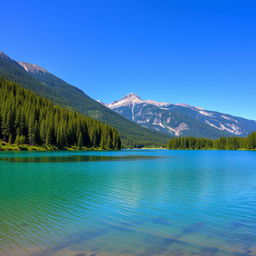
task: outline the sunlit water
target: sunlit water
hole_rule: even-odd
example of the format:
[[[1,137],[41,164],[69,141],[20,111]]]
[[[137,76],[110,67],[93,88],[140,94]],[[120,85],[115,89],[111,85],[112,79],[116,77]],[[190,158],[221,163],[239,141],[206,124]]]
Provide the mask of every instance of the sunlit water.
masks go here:
[[[0,256],[92,256],[120,255],[124,256],[179,255],[256,255],[256,152],[248,151],[178,151],[156,150],[126,150],[119,152],[102,152],[4,153],[0,153]]]

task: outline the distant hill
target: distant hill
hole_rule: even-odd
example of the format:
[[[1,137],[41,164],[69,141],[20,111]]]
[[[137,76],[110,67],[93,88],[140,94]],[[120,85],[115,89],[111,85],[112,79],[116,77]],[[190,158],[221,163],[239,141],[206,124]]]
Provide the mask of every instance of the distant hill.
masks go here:
[[[221,113],[215,111],[211,111],[185,104],[179,104],[163,103],[150,100],[142,100],[137,94],[132,93],[119,100],[107,105],[108,107],[129,120],[149,129],[167,134],[173,136],[190,136],[212,138],[218,138],[221,136],[248,136],[251,132],[256,131],[256,121]]]
[[[19,83],[24,87],[33,91],[42,96],[49,98],[55,103],[77,111],[81,113],[111,125],[117,129],[124,145],[133,145],[137,144],[150,145],[159,145],[166,144],[169,138],[169,136],[152,131],[142,127],[130,121],[111,110],[105,106],[89,97],[82,91],[76,87],[69,84],[47,71],[47,70],[36,65],[23,62],[18,62],[12,59],[4,53],[0,51],[0,76]]]

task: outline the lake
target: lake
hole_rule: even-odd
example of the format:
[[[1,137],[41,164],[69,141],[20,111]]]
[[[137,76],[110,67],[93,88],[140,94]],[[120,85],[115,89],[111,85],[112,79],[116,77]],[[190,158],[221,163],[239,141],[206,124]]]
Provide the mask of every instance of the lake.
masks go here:
[[[256,151],[179,151],[157,150],[125,150],[118,152],[0,152],[0,256],[132,256],[148,256],[159,255],[163,256],[200,255],[208,256],[231,255],[256,255]]]

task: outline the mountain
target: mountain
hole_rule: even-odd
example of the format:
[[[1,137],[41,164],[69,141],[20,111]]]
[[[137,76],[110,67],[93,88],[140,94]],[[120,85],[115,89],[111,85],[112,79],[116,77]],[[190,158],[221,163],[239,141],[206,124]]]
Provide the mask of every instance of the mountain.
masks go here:
[[[25,88],[29,89],[35,92],[39,95],[51,99],[54,103],[79,112],[86,115],[109,124],[117,129],[124,145],[132,145],[136,144],[151,145],[159,145],[166,144],[170,136],[158,133],[139,126],[116,113],[100,103],[91,98],[82,91],[76,87],[71,85],[47,71],[47,70],[37,65],[24,62],[18,62],[12,59],[4,53],[0,51],[0,76],[16,82],[20,84]]]
[[[84,146],[88,148],[115,149],[120,149],[121,141],[116,129],[99,121],[59,106],[53,105],[51,101],[45,98],[39,96],[30,90],[24,89],[18,84],[0,77],[0,136],[0,141],[18,144],[43,145],[52,146],[60,148],[76,146],[80,147]]]
[[[27,72],[37,74],[35,73],[49,74],[49,72],[45,69],[35,64],[28,63],[20,61],[18,61],[18,64],[26,70]]]
[[[185,104],[175,104],[158,102],[151,100],[144,100],[135,94],[131,93],[123,98],[110,104],[105,104],[111,109],[131,121],[135,122],[143,127],[166,134],[176,136],[189,136],[213,138],[217,138],[221,136],[246,136],[256,130],[256,121],[245,119],[243,118],[221,113],[214,111],[210,111],[197,107],[192,106]]]

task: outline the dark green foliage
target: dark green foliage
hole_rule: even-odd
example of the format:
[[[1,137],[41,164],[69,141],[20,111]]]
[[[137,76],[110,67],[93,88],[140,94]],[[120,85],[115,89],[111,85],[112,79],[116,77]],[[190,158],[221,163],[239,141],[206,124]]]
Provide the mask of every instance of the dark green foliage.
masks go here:
[[[227,150],[248,149],[256,149],[256,132],[252,132],[248,137],[222,137],[218,139],[213,140],[205,138],[185,137],[180,137],[171,139],[168,144],[168,149],[187,149],[191,150],[196,149],[196,150],[205,149],[212,149]]]
[[[49,73],[33,72],[30,73],[26,71],[15,61],[7,57],[2,59],[0,56],[0,76],[12,81],[17,82],[24,88],[34,91],[39,95],[48,98],[54,103],[81,113],[108,124],[116,128],[121,136],[123,145],[126,146],[130,143],[141,144],[145,146],[153,145],[156,146],[166,144],[170,136],[151,131],[136,124],[130,121],[92,99],[79,89],[69,84],[57,77]]]
[[[134,144],[149,145],[155,145],[159,146],[166,143],[170,136],[164,135],[147,129],[140,126],[133,122],[131,122],[121,116],[103,105],[95,101],[89,97],[77,88],[69,84],[55,76],[49,73],[34,72],[30,74],[43,84],[53,90],[55,94],[51,93],[43,94],[47,97],[51,97],[53,95],[57,96],[65,101],[60,104],[66,106],[84,114],[90,116],[95,119],[102,121],[109,124],[117,129],[122,139],[122,143],[126,146],[128,146],[129,142]],[[53,101],[60,102],[54,98]]]
[[[247,148],[250,149],[256,149],[256,132],[255,132],[251,134],[250,134],[247,139],[246,144]]]
[[[74,146],[91,148],[94,147],[100,147],[103,149],[121,149],[121,141],[116,129],[108,125],[71,110],[55,105],[47,99],[41,97],[28,90],[21,87],[16,83],[0,78],[0,140],[10,143],[37,145],[52,145],[60,148]]]

